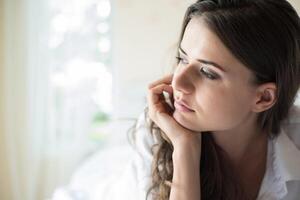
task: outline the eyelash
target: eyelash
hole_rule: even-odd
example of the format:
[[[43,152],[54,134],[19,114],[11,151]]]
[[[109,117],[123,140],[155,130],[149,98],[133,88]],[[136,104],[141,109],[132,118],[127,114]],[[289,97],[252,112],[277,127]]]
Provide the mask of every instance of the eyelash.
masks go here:
[[[203,70],[204,67],[203,66],[200,70],[201,73],[207,78],[213,80],[217,79],[219,78],[211,74],[204,71]],[[184,58],[178,57],[176,57],[178,63],[181,63],[183,59]]]

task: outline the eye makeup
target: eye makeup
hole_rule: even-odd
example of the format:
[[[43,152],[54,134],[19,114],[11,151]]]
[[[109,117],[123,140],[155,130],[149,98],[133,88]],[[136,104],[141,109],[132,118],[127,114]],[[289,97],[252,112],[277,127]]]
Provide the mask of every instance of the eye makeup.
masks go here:
[[[223,72],[226,72],[225,68],[216,63],[215,62],[202,59],[197,59],[198,62],[212,66],[216,68],[217,68]],[[180,45],[178,50],[179,54],[179,55],[183,55],[187,56],[187,54],[181,47]]]
[[[202,66],[199,71],[201,71],[199,72],[205,76],[205,77],[209,79],[214,80],[219,78],[219,76],[214,73],[210,72],[208,69],[208,67],[203,66],[202,62],[201,65]],[[176,57],[177,61],[178,64],[182,64],[184,65],[188,64],[187,60],[186,62],[184,58],[178,56]]]

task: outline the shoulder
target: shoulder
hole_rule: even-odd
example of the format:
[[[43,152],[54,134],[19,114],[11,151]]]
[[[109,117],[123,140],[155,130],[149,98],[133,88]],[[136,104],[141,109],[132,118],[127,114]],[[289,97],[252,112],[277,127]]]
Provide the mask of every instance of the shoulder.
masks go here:
[[[293,105],[290,109],[287,119],[282,122],[282,128],[283,130],[286,134],[293,142],[298,148],[299,150],[300,148],[300,106],[298,105]]]
[[[291,109],[287,119],[281,124],[281,128],[280,133],[274,142],[274,164],[277,171],[276,173],[280,175],[285,182],[292,181],[300,181],[300,172],[299,168],[300,164],[300,119],[299,121],[300,111],[299,106],[294,105]]]

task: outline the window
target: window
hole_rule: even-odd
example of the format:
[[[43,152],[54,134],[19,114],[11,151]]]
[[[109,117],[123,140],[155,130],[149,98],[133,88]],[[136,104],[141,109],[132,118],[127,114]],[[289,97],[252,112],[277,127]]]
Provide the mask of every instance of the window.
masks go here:
[[[51,91],[52,93],[50,118],[52,130],[55,136],[55,142],[60,139],[62,148],[66,148],[70,145],[88,146],[88,148],[97,148],[104,142],[105,134],[98,128],[109,120],[112,109],[112,84],[111,61],[111,33],[110,26],[111,6],[109,0],[49,0],[50,18],[48,44],[49,51]]]

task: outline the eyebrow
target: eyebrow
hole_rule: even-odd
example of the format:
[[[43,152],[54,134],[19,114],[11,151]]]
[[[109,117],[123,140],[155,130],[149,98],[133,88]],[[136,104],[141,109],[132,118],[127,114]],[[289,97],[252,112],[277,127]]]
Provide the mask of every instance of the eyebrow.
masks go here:
[[[212,61],[210,61],[202,59],[197,59],[198,62],[210,65],[215,67],[219,69],[224,72],[226,72],[226,70],[220,65]],[[187,56],[187,53],[183,50],[181,46],[179,46],[179,50],[185,55]]]

